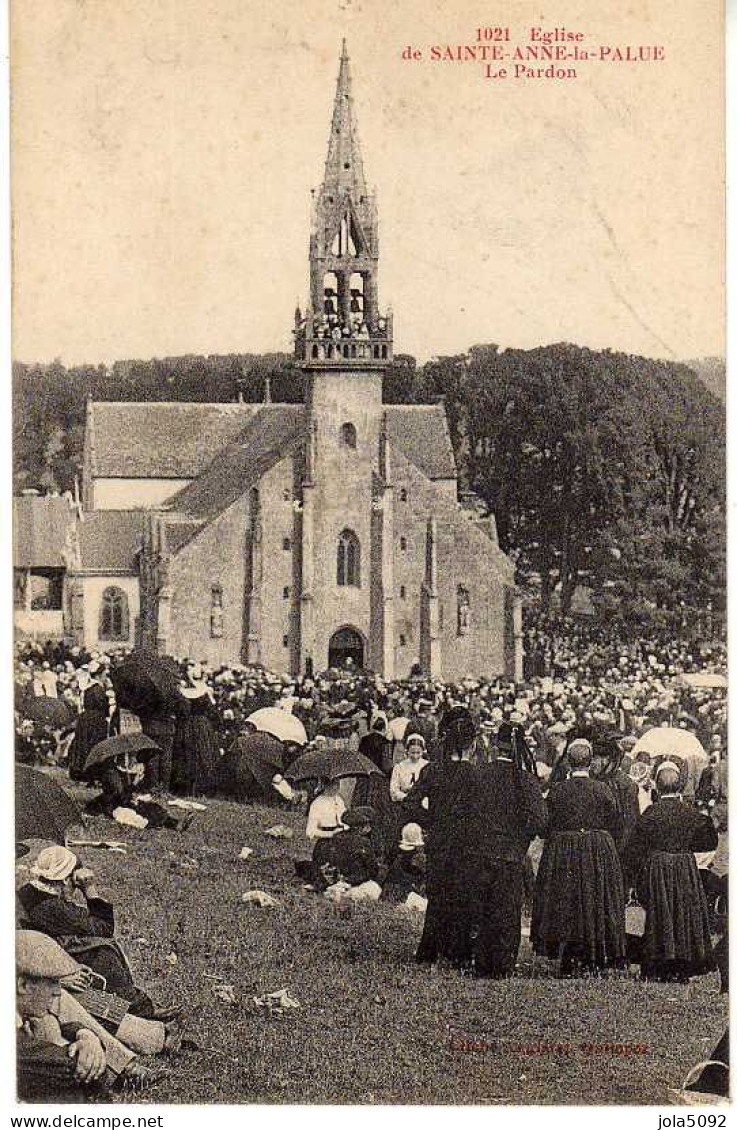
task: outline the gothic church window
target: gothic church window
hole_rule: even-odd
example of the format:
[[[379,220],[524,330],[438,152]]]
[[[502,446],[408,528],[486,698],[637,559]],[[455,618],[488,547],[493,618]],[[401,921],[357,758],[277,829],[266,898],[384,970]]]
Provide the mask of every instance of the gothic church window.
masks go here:
[[[357,435],[355,426],[351,422],[346,422],[341,427],[341,440],[344,445],[349,447],[355,449],[357,445]]]
[[[400,550],[402,551],[406,551],[407,549],[407,540],[404,536],[400,537]]]
[[[129,615],[128,598],[124,591],[112,585],[104,590],[100,608],[99,639],[110,641],[128,640],[129,636]]]
[[[345,528],[339,536],[337,551],[337,585],[360,587],[360,544],[355,532]]]
[[[406,488],[401,488],[399,495],[401,502],[407,502],[408,496]]]

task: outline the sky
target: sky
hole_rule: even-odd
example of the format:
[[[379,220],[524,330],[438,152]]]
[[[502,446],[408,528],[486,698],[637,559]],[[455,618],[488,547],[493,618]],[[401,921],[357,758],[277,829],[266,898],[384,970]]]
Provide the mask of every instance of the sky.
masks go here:
[[[12,19],[13,355],[28,362],[61,358],[66,364],[194,353],[258,352],[290,349],[294,305],[307,295],[310,191],[322,178],[342,36],[347,38],[366,177],[377,189],[381,245],[379,302],[395,309],[395,350],[425,359],[489,342],[523,348],[562,340],[665,358],[687,359],[724,353],[721,5],[690,0],[664,5],[653,0],[560,0],[550,12],[531,0],[494,5],[495,22],[510,28],[511,46],[528,44],[532,26],[583,32],[582,45],[663,45],[666,59],[652,63],[580,63],[577,80],[485,79],[482,63],[431,62],[429,46],[474,44],[482,6],[470,0],[307,0],[299,4],[236,0],[13,0]],[[408,63],[401,53],[411,44],[426,56]]]

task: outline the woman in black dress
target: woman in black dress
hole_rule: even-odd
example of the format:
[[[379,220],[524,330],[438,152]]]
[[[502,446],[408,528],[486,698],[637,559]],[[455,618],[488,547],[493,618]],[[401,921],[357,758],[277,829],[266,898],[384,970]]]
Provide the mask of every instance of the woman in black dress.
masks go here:
[[[357,779],[351,802],[352,806],[367,806],[373,808],[375,815],[372,836],[373,849],[380,860],[390,864],[396,853],[399,836],[389,790],[389,775],[392,769],[392,747],[386,736],[386,721],[382,715],[378,715],[373,722],[371,730],[361,738],[357,751],[374,763],[382,774]]]
[[[718,834],[710,817],[684,801],[680,792],[680,773],[677,765],[666,761],[657,768],[655,780],[660,799],[640,816],[631,834],[624,858],[627,878],[635,887],[646,912],[645,929],[640,952],[641,974],[646,979],[685,982],[692,976],[713,970],[716,964],[711,943],[707,901],[693,852],[713,852],[718,845]]]
[[[553,785],[548,794],[549,817],[545,844],[536,880],[531,927],[531,938],[534,951],[548,958],[561,958],[561,975],[619,964],[625,957],[624,892],[622,873],[615,845],[621,826],[616,803],[610,789],[589,777],[593,748],[588,740],[578,739],[570,743],[567,754],[571,769],[570,778]]]
[[[407,821],[417,822],[426,832],[426,892],[428,900],[423,933],[416,956],[418,963],[431,963],[443,957],[459,968],[469,968],[472,960],[472,932],[476,907],[475,891],[476,859],[468,831],[467,817],[475,790],[475,769],[471,759],[475,750],[476,732],[470,712],[461,706],[451,708],[443,717],[439,731],[441,758],[426,765],[405,802]]]
[[[76,720],[74,737],[68,754],[68,771],[72,780],[82,780],[84,773],[84,767],[91,749],[109,736],[109,702],[106,692],[100,684],[94,682],[85,691],[83,697],[83,710]]]
[[[216,731],[218,716],[207,687],[202,684],[191,688],[184,689],[182,693],[189,702],[190,712],[178,722],[174,752],[173,783],[175,791],[186,795],[209,795],[216,789],[217,773],[220,754]]]
[[[620,855],[631,832],[640,815],[637,784],[621,767],[625,752],[620,748],[617,734],[606,733],[593,737],[594,758],[591,769],[591,777],[600,781],[609,788],[615,801],[619,821],[616,845]]]

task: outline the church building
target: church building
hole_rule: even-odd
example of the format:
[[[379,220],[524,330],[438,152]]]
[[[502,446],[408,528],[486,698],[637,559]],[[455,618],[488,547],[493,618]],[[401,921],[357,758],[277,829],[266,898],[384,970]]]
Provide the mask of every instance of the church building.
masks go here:
[[[379,244],[376,198],[367,187],[356,128],[349,61],[343,44],[323,183],[313,197],[309,259],[309,303],[295,313],[294,360],[305,376],[305,404],[89,402],[85,438],[83,486],[84,523],[105,536],[81,538],[80,559],[71,583],[76,638],[109,647],[138,643],[213,664],[256,663],[279,672],[321,671],[348,659],[389,679],[407,677],[414,668],[449,681],[469,675],[521,674],[521,627],[513,564],[498,547],[494,520],[459,502],[457,472],[443,405],[391,405],[383,402],[382,379],[393,358],[393,315],[380,309],[378,286]],[[99,633],[106,591],[114,589],[122,609],[104,622],[121,628],[117,640]],[[85,542],[95,545],[95,569],[85,561]]]

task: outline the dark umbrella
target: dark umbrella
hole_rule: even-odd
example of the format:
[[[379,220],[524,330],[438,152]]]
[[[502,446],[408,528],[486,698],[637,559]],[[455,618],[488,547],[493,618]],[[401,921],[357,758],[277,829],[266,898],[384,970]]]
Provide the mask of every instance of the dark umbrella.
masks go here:
[[[161,753],[161,747],[150,738],[141,733],[128,733],[107,738],[93,746],[88,755],[83,770],[85,776],[90,774],[93,769],[97,769],[107,762],[125,754],[134,754],[138,760],[143,761],[157,753]]]
[[[240,736],[235,743],[234,752],[248,767],[255,778],[262,787],[267,790],[271,787],[272,780],[275,775],[282,772],[284,763],[284,748],[281,742],[268,734],[257,732]]]
[[[284,775],[292,780],[299,781],[319,778],[333,780],[350,777],[363,777],[371,775],[383,775],[380,769],[366,757],[358,753],[340,750],[311,751],[301,756],[285,771]]]
[[[172,659],[144,649],[136,649],[121,664],[111,670],[110,675],[115,691],[117,701],[120,706],[137,714],[151,714],[162,708],[168,698],[179,698],[179,670]]]
[[[65,700],[42,696],[26,696],[18,705],[19,714],[24,718],[46,726],[52,729],[63,729],[72,725],[76,716],[75,708]]]
[[[64,844],[66,827],[82,823],[82,815],[74,802],[62,788],[50,777],[23,765],[15,765],[15,840],[38,839],[50,840]]]
[[[241,734],[235,741],[219,765],[218,776],[222,791],[232,795],[250,797],[271,792],[272,779],[278,773],[282,773],[285,757],[284,747],[278,740],[266,733],[255,732]]]

